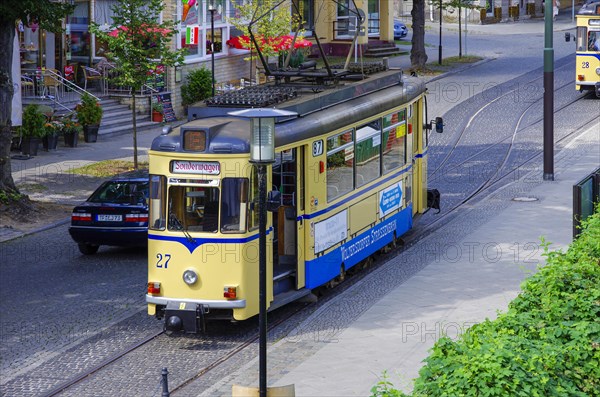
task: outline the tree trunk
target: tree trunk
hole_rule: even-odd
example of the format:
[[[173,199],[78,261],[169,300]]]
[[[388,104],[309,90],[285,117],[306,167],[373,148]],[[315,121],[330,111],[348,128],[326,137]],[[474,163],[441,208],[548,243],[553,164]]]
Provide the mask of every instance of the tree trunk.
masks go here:
[[[425,33],[425,0],[414,0],[411,12],[413,27],[413,33],[411,42],[412,44],[410,59],[412,68],[416,69],[424,67],[428,58],[425,49],[424,35]]]
[[[0,19],[0,46],[3,50],[4,55],[0,57],[0,192],[18,193],[12,175],[10,152],[12,137],[11,126],[12,102],[14,89],[12,77],[13,46],[15,33],[15,28],[14,21],[10,22]]]
[[[136,100],[135,89],[132,88],[132,94],[133,120],[132,118],[133,124],[133,135],[134,165],[134,169],[137,170],[138,168],[138,161],[137,138],[137,121]]]

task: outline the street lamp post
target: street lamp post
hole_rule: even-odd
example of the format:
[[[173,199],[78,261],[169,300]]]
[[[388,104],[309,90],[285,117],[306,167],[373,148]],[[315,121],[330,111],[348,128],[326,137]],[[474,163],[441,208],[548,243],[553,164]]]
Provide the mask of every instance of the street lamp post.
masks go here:
[[[442,6],[443,8],[442,0],[440,0],[439,13],[439,58],[438,62],[441,66],[442,62]]]
[[[217,11],[213,0],[211,0],[208,5],[208,10],[211,16],[211,66],[212,88],[212,97],[216,96],[215,95],[215,70],[214,37],[214,15],[216,11]]]
[[[260,397],[266,397],[267,393],[267,280],[266,241],[266,202],[267,198],[266,187],[267,177],[266,170],[267,166],[275,161],[274,145],[275,137],[275,121],[277,117],[295,117],[298,113],[274,108],[257,108],[230,112],[228,114],[234,116],[249,118],[251,122],[250,157],[250,162],[257,167],[258,178],[259,200],[258,204],[259,208],[259,393]]]

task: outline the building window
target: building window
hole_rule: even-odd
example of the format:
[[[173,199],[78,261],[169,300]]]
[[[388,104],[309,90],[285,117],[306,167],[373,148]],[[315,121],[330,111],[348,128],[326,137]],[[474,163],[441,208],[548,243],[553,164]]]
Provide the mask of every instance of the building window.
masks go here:
[[[191,1],[183,0],[178,0],[178,16],[181,22],[179,32],[179,47],[187,49],[186,59],[210,56],[214,48],[214,54],[220,54],[224,52],[224,48],[223,44],[226,40],[228,35],[228,26],[226,22],[226,16],[228,11],[231,7],[230,2],[223,0],[215,0],[214,4],[216,8],[213,16],[214,28],[214,44],[212,41],[211,14],[208,1],[204,0],[197,0],[190,6]]]
[[[314,11],[310,4],[314,3],[310,0],[293,0],[292,9],[292,14],[295,18],[299,18],[302,22],[303,28],[305,31],[305,36],[312,36],[313,34],[312,29],[314,25]]]

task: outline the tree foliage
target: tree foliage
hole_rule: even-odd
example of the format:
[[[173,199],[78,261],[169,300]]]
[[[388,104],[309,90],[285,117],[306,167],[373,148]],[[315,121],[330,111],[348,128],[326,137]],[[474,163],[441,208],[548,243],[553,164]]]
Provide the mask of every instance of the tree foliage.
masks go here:
[[[15,23],[20,19],[25,25],[32,21],[36,21],[42,29],[54,32],[61,31],[62,20],[73,10],[74,6],[63,3],[58,3],[48,0],[1,0],[0,5],[0,47],[3,53],[0,57],[0,196],[6,197],[8,202],[17,201],[22,198],[13,182],[10,158],[10,151],[12,136],[11,128],[12,124],[11,116],[14,85],[12,78],[12,63],[15,32]]]
[[[161,13],[164,8],[163,0],[120,0],[111,8],[114,14],[112,18],[113,22],[108,31],[102,29],[98,24],[94,23],[90,26],[90,31],[95,34],[98,40],[106,45],[105,55],[115,66],[111,80],[117,85],[131,88],[132,102],[134,166],[137,169],[137,134],[136,105],[136,92],[140,91],[147,81],[149,76],[156,72],[158,65],[169,67],[183,63],[183,55],[185,50],[171,50],[171,39],[177,32],[174,21],[170,20],[159,22]]]

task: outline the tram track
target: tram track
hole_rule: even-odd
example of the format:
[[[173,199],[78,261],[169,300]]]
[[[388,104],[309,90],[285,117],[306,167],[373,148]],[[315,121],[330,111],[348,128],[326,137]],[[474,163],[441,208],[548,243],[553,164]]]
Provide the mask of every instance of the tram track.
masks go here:
[[[43,397],[51,397],[60,395],[82,384],[128,355],[133,353],[153,342],[159,342],[158,339],[162,336],[169,337],[169,333],[163,330],[152,334],[132,345],[128,348],[112,355],[96,365],[78,374],[74,377],[62,383],[48,391],[44,392]],[[259,337],[258,333],[253,332],[251,336],[242,341],[238,342],[235,347],[223,353],[216,359],[209,362],[199,370],[195,370],[193,376],[187,376],[184,380],[180,380],[174,387],[172,381],[170,381],[170,393],[174,393],[183,389],[190,384],[208,373],[222,364],[226,362],[250,347],[257,341]],[[291,318],[300,312],[309,308],[312,304],[308,304],[290,311],[270,322],[267,329],[268,334],[272,332]],[[203,339],[206,335],[200,335]]]
[[[517,88],[513,88],[481,106],[470,116],[466,124],[461,129],[454,141],[451,147],[447,152],[439,164],[429,175],[429,181],[435,180],[434,176],[447,164],[450,159],[476,118],[481,114],[489,107],[495,103],[518,92],[521,88],[518,85]],[[492,144],[481,151],[473,155],[474,157],[480,154],[491,150],[507,140],[509,136],[500,141]],[[522,85],[527,85],[535,82],[539,82],[542,78],[537,77],[527,81]],[[537,99],[524,111],[521,118],[523,117],[526,112],[544,97]],[[567,86],[572,85],[572,82],[568,82],[555,89],[555,91],[559,90]],[[571,65],[568,63],[556,68],[560,69]],[[453,169],[464,163],[464,162],[451,168],[449,169]],[[534,122],[522,129],[524,129],[536,123]],[[541,118],[535,122],[543,119]],[[560,108],[555,111],[561,110]]]
[[[542,150],[537,150],[525,159],[525,160],[513,165],[511,169],[500,175],[501,170],[507,167],[510,158],[518,132],[530,127],[544,120],[540,117],[524,128],[519,128],[519,122],[515,128],[512,135],[507,137],[493,145],[493,148],[510,139],[510,144],[503,157],[502,161],[495,171],[466,196],[457,203],[429,223],[423,224],[419,227],[420,232],[408,241],[412,245],[447,221],[458,210],[483,192],[496,187],[518,169],[527,165],[544,154]],[[584,128],[595,121],[598,117],[592,117],[575,126],[572,131],[559,138],[554,141],[554,147],[559,146],[570,138],[580,133],[582,128]],[[586,98],[587,94],[578,97],[555,109],[556,112],[563,110],[575,103]],[[476,153],[452,168],[457,168],[471,161],[492,148],[491,147]],[[518,120],[522,120],[525,114],[534,104],[532,104],[524,110]],[[557,89],[563,88],[567,85],[563,85]]]

